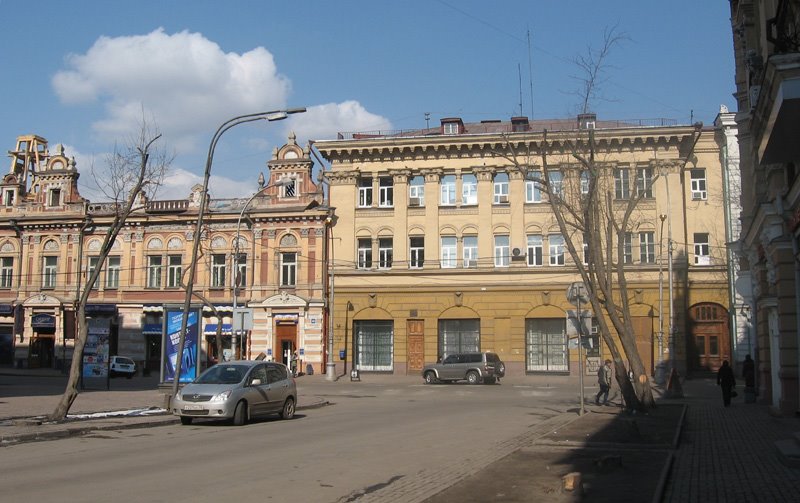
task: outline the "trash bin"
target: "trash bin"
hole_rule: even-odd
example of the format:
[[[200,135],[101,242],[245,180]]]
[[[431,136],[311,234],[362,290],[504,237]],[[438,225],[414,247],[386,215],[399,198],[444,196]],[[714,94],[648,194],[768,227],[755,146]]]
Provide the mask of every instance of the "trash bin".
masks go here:
[[[313,365],[311,364],[307,364],[306,369],[306,374],[308,375],[312,375],[314,374]]]
[[[339,351],[339,356],[340,360],[345,360],[346,356],[346,350],[343,349]]]

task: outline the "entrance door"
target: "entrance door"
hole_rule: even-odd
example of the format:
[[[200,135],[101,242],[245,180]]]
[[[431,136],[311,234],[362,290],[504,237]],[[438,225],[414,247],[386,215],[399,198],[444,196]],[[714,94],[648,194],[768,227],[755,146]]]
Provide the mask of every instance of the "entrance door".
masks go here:
[[[297,326],[293,324],[289,325],[276,325],[275,329],[276,339],[275,347],[281,353],[275,356],[274,360],[280,362],[289,367],[291,363],[291,356],[297,348]]]
[[[29,368],[51,368],[53,363],[54,351],[54,338],[45,336],[46,337],[36,337],[31,340],[29,352]]]
[[[690,349],[693,353],[692,362],[695,370],[704,370],[717,371],[724,360],[730,360],[730,342],[728,334],[727,310],[718,304],[697,304],[690,309],[691,336],[690,343]]]
[[[416,373],[422,370],[424,363],[424,320],[408,320],[407,325],[408,350],[407,357],[407,369],[408,373]]]
[[[636,336],[636,345],[647,375],[653,376],[653,362],[654,358],[653,351],[653,335],[652,318],[648,316],[641,316],[639,317],[632,317],[631,320]]]

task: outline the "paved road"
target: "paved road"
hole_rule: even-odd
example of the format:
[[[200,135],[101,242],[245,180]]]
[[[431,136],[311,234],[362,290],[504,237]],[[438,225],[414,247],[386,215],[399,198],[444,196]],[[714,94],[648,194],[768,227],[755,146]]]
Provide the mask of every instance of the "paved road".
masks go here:
[[[86,501],[101,494],[117,494],[129,501],[188,501],[220,499],[321,502],[390,501],[402,495],[402,501],[422,501],[458,479],[512,452],[517,446],[560,421],[576,418],[575,413],[563,414],[575,405],[575,389],[547,386],[502,384],[493,386],[448,385],[426,386],[415,380],[344,387],[319,380],[300,380],[303,391],[327,398],[332,405],[299,413],[295,421],[266,420],[238,428],[215,422],[200,422],[191,426],[170,425],[141,430],[103,431],[77,438],[9,446],[0,451],[4,467],[4,492],[20,500]]]

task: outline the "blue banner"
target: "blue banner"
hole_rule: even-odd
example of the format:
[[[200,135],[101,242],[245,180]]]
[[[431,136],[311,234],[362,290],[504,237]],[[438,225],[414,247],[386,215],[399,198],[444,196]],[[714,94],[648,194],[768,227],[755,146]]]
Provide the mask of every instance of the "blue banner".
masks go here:
[[[179,382],[191,382],[197,377],[199,352],[198,343],[198,311],[189,311],[181,365]],[[164,382],[173,381],[175,377],[175,369],[177,365],[178,351],[183,314],[183,310],[166,310],[166,332],[165,343]]]

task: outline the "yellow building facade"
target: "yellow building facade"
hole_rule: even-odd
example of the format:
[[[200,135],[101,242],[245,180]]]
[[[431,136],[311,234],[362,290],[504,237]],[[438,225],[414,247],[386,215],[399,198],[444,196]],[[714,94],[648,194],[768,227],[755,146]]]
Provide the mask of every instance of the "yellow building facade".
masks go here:
[[[568,321],[577,308],[567,301],[566,289],[579,278],[545,194],[509,160],[526,151],[525,164],[540,170],[542,149],[548,150],[548,181],[580,184],[574,150],[592,128],[605,172],[621,201],[635,194],[637,180],[653,179],[649,194],[637,205],[637,217],[623,250],[639,350],[650,374],[672,353],[679,370],[714,370],[731,352],[722,154],[715,129],[676,125],[606,122],[587,115],[579,121],[532,122],[523,117],[467,125],[457,118],[443,119],[439,128],[414,131],[343,133],[335,140],[313,142],[315,147],[329,163],[330,205],[335,211],[330,262],[335,294],[331,324],[339,374],[353,371],[414,374],[444,354],[461,351],[495,351],[505,361],[508,375],[577,374],[579,355],[574,324]],[[593,372],[608,354],[592,323],[592,346],[585,350],[587,372]]]

